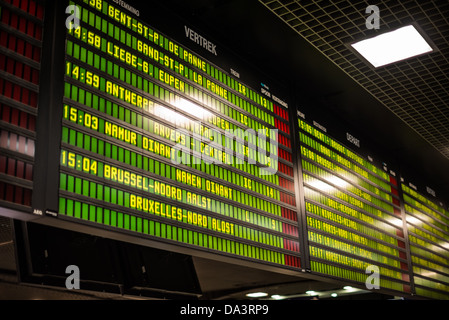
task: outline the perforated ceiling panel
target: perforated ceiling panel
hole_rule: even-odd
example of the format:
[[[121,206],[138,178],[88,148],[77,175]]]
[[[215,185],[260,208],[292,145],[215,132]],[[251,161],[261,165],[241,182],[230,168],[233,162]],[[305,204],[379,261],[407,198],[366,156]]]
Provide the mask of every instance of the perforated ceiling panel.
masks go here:
[[[411,127],[446,157],[449,158],[449,1],[384,1],[380,3],[371,1],[314,1],[258,0],[338,66],[390,110]],[[413,23],[417,24],[431,40],[438,50],[432,53],[376,69],[372,68],[368,63],[363,61],[349,49],[348,44],[376,34],[395,29]],[[380,12],[380,30],[366,28],[366,19],[370,16],[364,12],[368,5],[378,5]]]

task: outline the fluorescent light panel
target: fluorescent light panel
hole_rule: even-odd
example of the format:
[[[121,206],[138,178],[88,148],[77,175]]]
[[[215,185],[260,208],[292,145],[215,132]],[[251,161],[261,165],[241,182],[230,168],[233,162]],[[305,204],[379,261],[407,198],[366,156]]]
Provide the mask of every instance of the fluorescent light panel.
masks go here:
[[[433,51],[433,49],[420,34],[413,25],[410,25],[381,35],[352,44],[352,47],[357,51],[376,68]]]

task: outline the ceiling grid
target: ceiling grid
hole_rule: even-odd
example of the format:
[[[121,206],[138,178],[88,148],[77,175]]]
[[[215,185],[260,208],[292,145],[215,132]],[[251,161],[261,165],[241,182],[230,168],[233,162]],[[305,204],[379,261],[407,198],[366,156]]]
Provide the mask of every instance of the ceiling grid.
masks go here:
[[[370,30],[364,25],[369,15],[364,12],[370,2],[366,1],[303,1],[281,0],[258,0],[316,48],[398,117],[412,128],[449,160],[449,37],[444,35],[449,35],[449,1],[386,1],[379,5],[380,13],[380,30]],[[396,29],[412,23],[417,24],[438,49],[432,53],[375,69],[362,60],[350,49],[349,44],[373,35]]]

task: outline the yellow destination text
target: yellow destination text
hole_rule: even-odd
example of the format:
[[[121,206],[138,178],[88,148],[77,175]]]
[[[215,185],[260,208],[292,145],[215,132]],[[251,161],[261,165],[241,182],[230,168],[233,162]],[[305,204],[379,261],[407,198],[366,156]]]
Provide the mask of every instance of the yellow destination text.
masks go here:
[[[157,201],[131,194],[130,197],[130,207],[133,209],[179,221],[205,228],[219,232],[234,235],[235,229],[235,225],[232,223],[224,221],[201,214],[190,211],[174,206]]]
[[[209,180],[205,180],[205,186],[207,191],[216,195],[227,198],[231,200],[233,199],[233,189],[228,187]],[[201,189],[203,185],[202,182],[202,178],[193,174],[184,171],[177,168],[176,173],[176,180],[185,184]]]
[[[115,182],[118,182],[142,190],[149,191],[148,186],[148,178],[120,169],[113,167],[109,165],[105,164],[103,174],[104,172],[104,178],[109,179]]]
[[[125,102],[137,107],[147,110],[150,105],[153,105],[153,102],[127,89],[108,80],[106,82],[106,93],[107,93]]]

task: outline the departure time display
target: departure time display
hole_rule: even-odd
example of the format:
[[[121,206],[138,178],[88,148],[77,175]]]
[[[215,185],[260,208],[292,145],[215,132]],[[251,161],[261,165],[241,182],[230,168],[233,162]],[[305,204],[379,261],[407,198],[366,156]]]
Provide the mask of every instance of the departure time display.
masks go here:
[[[431,200],[430,196],[425,196],[419,192],[417,187],[411,183],[407,184],[404,180],[401,184],[404,197],[407,226],[410,244],[411,258],[413,265],[414,280],[416,293],[423,296],[438,299],[449,299],[449,244],[448,240],[449,232],[449,212],[441,205]]]
[[[366,270],[371,266],[376,267],[380,275],[380,287],[403,292],[410,292],[410,281],[407,260],[397,181],[391,176],[318,129],[299,118],[300,149],[303,174],[302,179],[304,184],[305,202],[310,258],[312,271],[334,277],[364,283],[367,279]]]
[[[300,268],[299,235],[295,196],[289,120],[286,110],[242,83],[237,79],[107,1],[84,1],[69,2],[81,10],[80,26],[67,29],[64,99],[60,106],[63,110],[60,173],[59,213],[67,218],[97,224],[149,238],[290,268]]]

